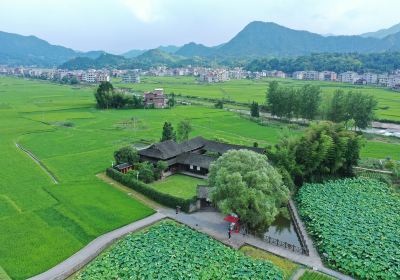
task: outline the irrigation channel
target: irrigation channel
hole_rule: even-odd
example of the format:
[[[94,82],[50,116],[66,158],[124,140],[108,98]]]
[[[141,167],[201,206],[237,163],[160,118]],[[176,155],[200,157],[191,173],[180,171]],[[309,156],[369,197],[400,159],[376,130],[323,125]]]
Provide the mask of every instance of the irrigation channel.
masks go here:
[[[23,151],[25,153],[31,158],[35,161],[34,162],[38,164],[53,181],[55,184],[59,184],[59,182],[55,175],[41,162],[39,158],[36,157],[33,153],[22,146],[20,144],[16,143],[16,147]]]

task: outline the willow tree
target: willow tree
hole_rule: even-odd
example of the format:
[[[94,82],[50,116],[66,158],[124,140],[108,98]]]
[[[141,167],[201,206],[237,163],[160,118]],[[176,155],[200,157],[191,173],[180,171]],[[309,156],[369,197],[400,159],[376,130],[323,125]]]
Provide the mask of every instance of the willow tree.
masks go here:
[[[247,150],[231,150],[224,154],[215,162],[211,165],[209,175],[209,183],[212,188],[211,195],[211,200],[217,205],[220,210],[226,214],[235,213],[240,217],[241,222],[245,224],[252,230],[261,231],[268,227],[274,220],[278,214],[280,209],[287,204],[289,192],[287,187],[283,183],[281,175],[269,163],[266,156]]]

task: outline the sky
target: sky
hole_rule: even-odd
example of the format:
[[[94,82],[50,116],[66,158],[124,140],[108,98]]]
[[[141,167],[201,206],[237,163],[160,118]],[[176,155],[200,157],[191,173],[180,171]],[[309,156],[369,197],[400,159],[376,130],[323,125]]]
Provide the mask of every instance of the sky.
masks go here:
[[[161,45],[182,45],[189,42],[201,43],[208,46],[214,46],[228,41],[250,22],[256,20],[274,22],[294,29],[305,30],[322,34],[331,34],[350,35],[363,33],[389,27],[400,22],[400,0],[334,0],[330,1],[318,0],[0,0],[0,31],[36,36],[54,44],[61,45],[82,51],[103,50],[117,54],[133,49],[146,49],[155,48]]]

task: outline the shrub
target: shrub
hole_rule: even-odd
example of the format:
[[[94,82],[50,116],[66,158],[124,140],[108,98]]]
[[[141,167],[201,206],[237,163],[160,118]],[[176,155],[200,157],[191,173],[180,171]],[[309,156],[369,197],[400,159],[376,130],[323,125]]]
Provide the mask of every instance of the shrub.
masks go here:
[[[197,198],[195,196],[191,199],[184,199],[169,195],[169,194],[162,193],[152,188],[146,184],[142,182],[137,180],[134,176],[125,175],[112,168],[108,168],[106,171],[107,176],[132,189],[142,194],[163,205],[173,208],[180,206],[182,211],[189,212],[190,206],[191,203],[195,202]]]

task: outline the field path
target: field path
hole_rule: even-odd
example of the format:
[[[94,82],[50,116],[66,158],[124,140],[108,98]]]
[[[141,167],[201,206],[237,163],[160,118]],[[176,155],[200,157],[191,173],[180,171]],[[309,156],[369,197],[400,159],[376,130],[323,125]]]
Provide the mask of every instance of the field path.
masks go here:
[[[151,225],[165,218],[166,216],[160,213],[156,213],[148,217],[125,226],[105,234],[95,239],[82,249],[64,261],[45,272],[33,277],[29,278],[29,280],[60,280],[65,279],[79,270],[97,256],[105,249],[117,240],[129,233]]]
[[[59,184],[59,182],[54,174],[41,162],[39,158],[36,157],[33,153],[22,146],[20,144],[16,143],[16,147],[23,151],[25,153],[37,163],[45,172],[53,181],[55,184]]]

